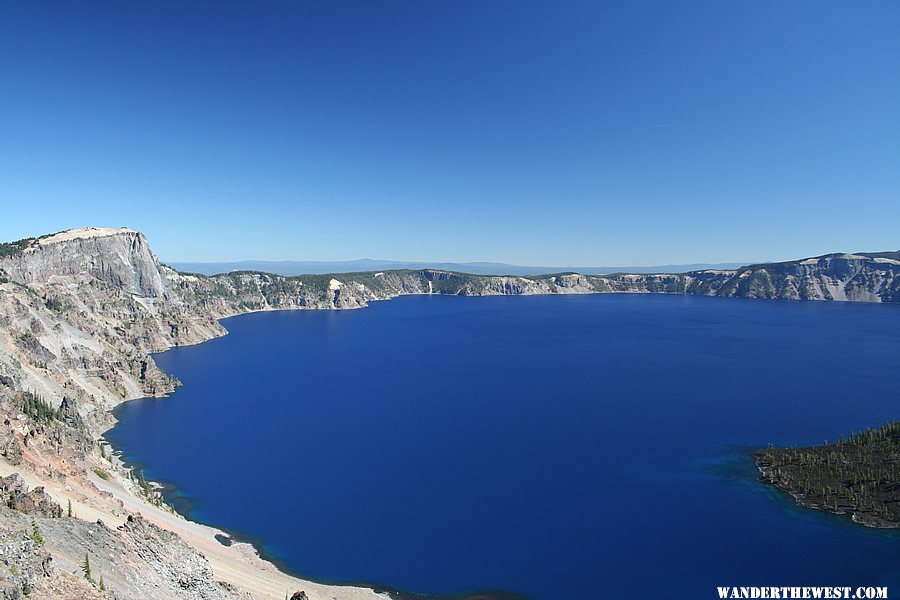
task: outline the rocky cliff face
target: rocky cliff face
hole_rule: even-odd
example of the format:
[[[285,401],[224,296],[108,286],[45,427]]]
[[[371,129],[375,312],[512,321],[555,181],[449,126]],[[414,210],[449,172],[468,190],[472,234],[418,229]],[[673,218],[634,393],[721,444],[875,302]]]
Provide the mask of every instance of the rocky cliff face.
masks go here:
[[[386,299],[405,294],[502,295],[617,293],[658,293],[777,299],[888,302],[900,302],[900,259],[854,255],[831,255],[802,261],[748,266],[734,271],[713,270],[676,274],[618,274],[599,276],[568,274],[524,277],[504,276],[481,276],[432,270],[287,277],[252,272],[232,273],[206,277],[194,276],[183,278],[179,291],[186,305],[202,307],[222,315],[254,310],[282,308],[358,308],[371,300]]]
[[[900,253],[832,255],[785,263],[754,265],[731,271],[700,271],[678,274],[623,274],[588,276],[572,273],[531,277],[479,276],[431,269],[288,277],[256,272],[239,272],[208,276],[179,273],[160,264],[143,235],[129,229],[81,229],[0,246],[0,464],[29,470],[42,481],[69,482],[97,495],[98,489],[85,477],[97,469],[114,471],[118,481],[147,496],[119,465],[103,453],[95,440],[114,422],[108,410],[125,399],[169,394],[178,383],[157,369],[151,355],[175,345],[198,343],[226,333],[217,319],[251,311],[281,309],[349,309],[405,294],[502,295],[617,293],[663,293],[734,297],[876,302],[900,302]],[[232,589],[213,583],[205,563],[162,533],[135,520],[118,532],[98,528],[95,540],[83,539],[87,547],[101,539],[108,547],[123,548],[143,559],[144,568],[114,579],[115,565],[108,566],[113,582],[125,596],[140,591],[142,578],[179,582],[168,597],[232,597]],[[82,524],[54,518],[43,523],[58,555],[65,556],[66,539],[84,533]],[[37,574],[46,565],[44,552],[26,544],[22,560]],[[45,579],[45,585],[77,585],[60,576]],[[23,491],[15,505],[40,504]],[[0,544],[17,544],[22,535],[17,534]],[[17,590],[30,581],[16,581]]]
[[[177,345],[197,343],[226,333],[217,319],[250,311],[280,309],[346,309],[364,307],[370,302],[408,294],[502,295],[614,293],[663,293],[758,298],[882,302],[900,302],[900,253],[862,254],[837,254],[783,263],[753,265],[732,271],[701,271],[679,274],[622,274],[587,276],[574,273],[527,277],[471,275],[431,269],[288,277],[256,272],[239,272],[210,276],[182,274],[160,264],[143,234],[127,229],[80,229],[0,246],[0,381],[13,389],[35,393],[58,407],[65,396],[75,401],[88,428],[96,434],[112,423],[106,411],[124,399],[169,393],[177,383],[158,370],[150,354]]]
[[[799,300],[822,300],[872,302],[900,302],[900,253],[884,253],[877,255],[834,254],[803,260],[750,266],[739,270],[721,286],[718,295],[757,298],[775,298]]]
[[[163,299],[167,297],[166,282],[162,275],[159,262],[152,252],[146,239],[142,234],[126,228],[116,229],[88,228],[64,232],[35,240],[19,253],[5,258],[1,263],[10,280],[23,284],[48,283],[56,277],[87,275],[127,293],[144,298]]]
[[[176,383],[158,370],[149,354],[177,345],[197,343],[226,333],[217,319],[250,311],[278,309],[346,309],[364,307],[370,302],[408,294],[500,295],[615,293],[665,293],[757,298],[882,302],[900,302],[900,253],[862,254],[837,254],[783,263],[753,265],[732,271],[701,271],[679,274],[617,274],[591,277],[574,273],[527,277],[471,275],[431,269],[288,277],[255,272],[239,272],[210,276],[182,274],[160,264],[143,234],[127,229],[81,229],[0,246],[0,381],[13,388],[38,394],[57,406],[67,396],[76,401],[89,428],[97,434],[111,423],[105,410],[124,399],[169,393]]]
[[[69,397],[89,431],[97,435],[113,423],[106,410],[126,399],[171,393],[177,382],[159,371],[150,355],[175,345],[197,343],[225,333],[216,319],[219,315],[185,303],[179,295],[170,293],[180,276],[160,264],[142,234],[126,229],[82,229],[17,243],[16,252],[0,254],[0,379],[0,387],[35,394],[56,407]]]

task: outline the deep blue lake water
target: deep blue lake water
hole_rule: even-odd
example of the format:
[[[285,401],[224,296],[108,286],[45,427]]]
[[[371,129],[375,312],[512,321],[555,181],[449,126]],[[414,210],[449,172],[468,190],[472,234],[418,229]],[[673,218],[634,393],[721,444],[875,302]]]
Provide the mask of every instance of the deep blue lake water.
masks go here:
[[[320,580],[377,583],[418,592],[453,593],[490,589],[523,593],[537,600],[623,598],[715,598],[715,585],[892,585],[900,593],[900,536],[853,525],[841,518],[801,509],[760,483],[748,451],[763,446],[813,444],[900,417],[900,307],[665,296],[602,295],[565,297],[405,297],[361,310],[258,313],[225,320],[230,335],[198,346],[178,348],[157,356],[160,367],[185,383],[171,398],[138,400],[119,408],[120,424],[106,436],[129,460],[145,465],[148,478],[174,483],[180,509],[192,518],[255,538],[265,552],[298,574]]]

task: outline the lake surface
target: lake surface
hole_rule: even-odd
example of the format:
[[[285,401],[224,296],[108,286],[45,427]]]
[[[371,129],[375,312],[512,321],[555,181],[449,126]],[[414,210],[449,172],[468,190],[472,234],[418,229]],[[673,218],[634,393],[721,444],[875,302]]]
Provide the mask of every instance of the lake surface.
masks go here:
[[[491,589],[522,593],[537,600],[623,598],[715,598],[715,585],[889,585],[900,591],[900,536],[863,528],[838,517],[802,509],[759,482],[749,451],[762,446],[813,444],[900,417],[900,307],[644,295],[563,297],[405,297],[361,310],[257,313],[223,321],[231,335],[198,346],[178,348],[157,356],[160,367],[185,383],[171,398],[130,401],[117,410],[121,423],[106,436],[131,461],[145,466],[147,477],[177,485],[169,496],[188,517],[254,538],[265,553],[300,575],[320,580],[376,583],[417,592],[452,593]]]

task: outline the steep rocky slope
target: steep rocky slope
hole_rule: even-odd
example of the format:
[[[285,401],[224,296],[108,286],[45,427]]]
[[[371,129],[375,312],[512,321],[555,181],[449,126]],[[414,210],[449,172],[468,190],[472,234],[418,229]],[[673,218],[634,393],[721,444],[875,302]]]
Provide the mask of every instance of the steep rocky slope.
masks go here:
[[[167,270],[169,280],[177,289],[172,292],[184,306],[195,306],[204,313],[223,316],[253,310],[300,308],[355,308],[365,306],[369,301],[386,299],[405,294],[506,295],[614,293],[662,293],[776,299],[881,302],[900,302],[900,259],[841,254],[784,263],[753,265],[733,271],[701,271],[679,274],[621,274],[590,276],[571,273],[541,276],[485,276],[430,270],[286,277],[256,272],[236,272],[213,276],[183,275]]]
[[[33,240],[25,240],[20,252],[10,254],[3,261],[3,268],[13,280],[23,284],[46,283],[57,277],[87,274],[130,294],[146,298],[166,298],[166,287],[157,262],[144,235],[126,228],[114,229],[94,229],[72,230]]]
[[[348,309],[407,294],[502,295],[611,293],[657,293],[845,301],[900,302],[900,253],[836,254],[785,263],[754,265],[731,271],[701,271],[679,274],[623,274],[588,276],[571,273],[542,276],[478,276],[430,269],[287,277],[255,272],[239,272],[210,276],[179,273],[159,263],[143,234],[127,229],[81,229],[0,246],[0,475],[16,472],[47,489],[59,506],[72,502],[76,515],[35,515],[46,542],[39,547],[27,542],[29,517],[8,502],[0,510],[0,520],[11,533],[0,540],[8,558],[33,575],[6,578],[0,592],[11,598],[25,589],[54,591],[45,597],[189,598],[265,597],[279,598],[300,589],[311,599],[381,598],[373,590],[312,584],[287,577],[259,559],[246,544],[223,547],[213,540],[215,531],[185,522],[167,510],[156,491],[109,454],[99,438],[114,422],[108,410],[126,399],[169,394],[179,383],[159,370],[150,355],[176,345],[198,343],[226,333],[218,319],[250,311],[280,309]],[[104,591],[74,574],[82,550],[102,564],[107,577]],[[121,554],[121,566],[102,557]],[[164,529],[177,531],[185,537],[185,544]],[[140,510],[150,521],[134,516]]]
[[[110,528],[102,521],[88,522],[69,515],[40,487],[30,490],[19,474],[0,479],[0,497],[11,510],[0,510],[0,545],[3,557],[15,566],[0,586],[0,597],[16,597],[16,591],[27,591],[33,597],[110,598],[187,598],[229,600],[246,600],[251,597],[226,584],[216,581],[208,561],[174,534],[148,522],[139,516],[129,516],[120,527]]]
[[[195,343],[226,333],[215,319],[221,314],[186,302],[180,290],[186,279],[159,264],[141,234],[128,230],[78,230],[0,247],[0,476],[15,475],[23,479],[0,480],[0,496],[9,487],[0,506],[0,551],[7,568],[0,576],[0,598],[128,598],[168,600],[174,598],[282,598],[301,590],[309,600],[370,600],[384,597],[370,589],[313,584],[287,576],[259,558],[249,544],[222,545],[215,536],[224,533],[183,520],[166,506],[153,486],[121,464],[99,437],[114,422],[108,410],[125,399],[166,394],[178,383],[159,371],[149,354],[175,345]],[[94,566],[94,577],[89,582],[80,568],[86,555]],[[32,538],[35,525],[42,534],[40,544]],[[222,305],[223,314],[241,309]],[[98,572],[105,578],[101,587]]]

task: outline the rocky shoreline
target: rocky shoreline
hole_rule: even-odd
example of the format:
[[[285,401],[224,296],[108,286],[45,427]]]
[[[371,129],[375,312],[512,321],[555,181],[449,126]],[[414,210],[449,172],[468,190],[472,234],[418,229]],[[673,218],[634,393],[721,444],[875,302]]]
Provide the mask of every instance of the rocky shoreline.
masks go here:
[[[111,411],[125,400],[169,395],[180,383],[159,369],[151,356],[174,346],[200,343],[227,333],[220,319],[254,311],[362,308],[371,302],[409,294],[491,295],[653,293],[873,302],[900,302],[900,253],[838,254],[786,263],[674,274],[584,276],[574,273],[529,277],[472,275],[430,269],[286,277],[249,271],[210,276],[180,273],[160,263],[143,235],[133,230],[88,228],[0,245],[0,477],[19,476],[27,487],[45,494],[64,514],[48,516],[0,506],[0,514],[12,535],[4,547],[5,557],[30,575],[4,578],[1,597],[15,598],[26,590],[53,589],[48,598],[280,598],[301,593],[309,600],[415,599],[419,596],[380,588],[326,585],[294,578],[262,559],[251,545],[232,539],[229,546],[219,541],[227,533],[185,520],[163,502],[162,496],[136,472],[111,454],[101,435],[116,423]],[[83,572],[81,563],[88,559],[104,574],[103,585]],[[43,551],[25,539],[33,535],[28,514],[42,533]],[[467,600],[508,598],[500,593],[466,595]],[[149,542],[142,546],[132,533],[139,529]],[[119,562],[108,559],[113,547]]]

